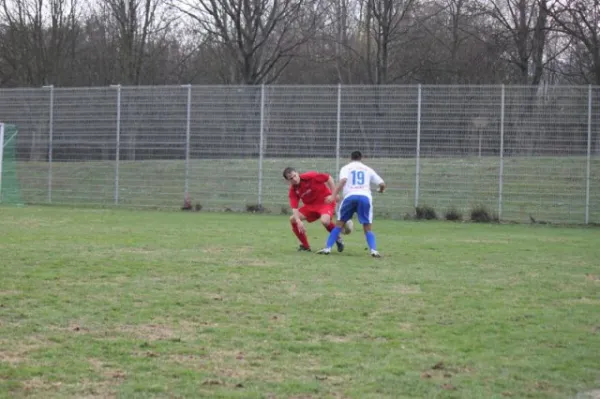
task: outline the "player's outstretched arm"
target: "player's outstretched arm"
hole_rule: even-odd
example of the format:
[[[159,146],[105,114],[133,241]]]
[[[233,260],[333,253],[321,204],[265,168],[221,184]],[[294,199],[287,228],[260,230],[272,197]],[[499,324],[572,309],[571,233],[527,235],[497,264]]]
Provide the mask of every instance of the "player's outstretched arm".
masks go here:
[[[371,168],[370,167],[371,183],[379,186],[378,191],[379,193],[383,193],[386,189],[386,185],[384,181],[381,177],[377,172]]]
[[[293,217],[294,219],[293,224],[295,224],[297,228],[300,233],[305,233],[306,231],[304,224],[302,220],[302,215],[299,211],[298,209],[294,208],[292,209]]]
[[[327,203],[331,203],[335,200],[336,200],[339,193],[341,191],[347,180],[347,179],[344,178],[340,180],[340,182],[331,190],[332,194],[325,199],[326,204]]]
[[[290,187],[288,194],[289,200],[289,204],[292,211],[292,213],[296,221],[300,221],[300,212],[298,211],[300,200],[300,198],[293,188],[294,187]]]
[[[340,192],[341,192],[347,181],[347,178],[342,178],[335,187],[333,191],[332,189],[332,195],[335,199]]]
[[[293,208],[292,211],[293,217],[294,217],[296,221],[301,221],[301,215],[298,209],[297,208]]]
[[[325,183],[326,185],[332,193],[335,189],[335,183],[332,176],[330,174],[326,182]]]

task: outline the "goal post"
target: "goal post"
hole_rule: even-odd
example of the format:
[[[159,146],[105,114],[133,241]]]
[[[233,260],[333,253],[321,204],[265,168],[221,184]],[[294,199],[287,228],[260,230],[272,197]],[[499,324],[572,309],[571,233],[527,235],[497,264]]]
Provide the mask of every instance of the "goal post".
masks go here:
[[[18,130],[15,125],[10,124],[0,123],[0,141],[1,145],[0,158],[0,204],[23,204],[20,193],[19,182],[17,176],[16,146]]]

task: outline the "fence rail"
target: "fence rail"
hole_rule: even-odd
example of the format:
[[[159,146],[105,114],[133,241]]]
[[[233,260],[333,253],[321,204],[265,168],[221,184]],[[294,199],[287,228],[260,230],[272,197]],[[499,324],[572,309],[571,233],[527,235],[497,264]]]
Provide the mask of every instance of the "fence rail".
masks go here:
[[[465,213],[480,204],[503,220],[584,223],[600,223],[600,87],[584,86],[533,87],[527,86],[206,86],[177,86],[61,88],[0,89],[0,121],[19,126],[16,159],[21,196],[26,203],[78,204],[170,208],[180,207],[185,196],[209,210],[247,210],[261,206],[271,213],[286,212],[287,189],[280,172],[290,164],[301,170],[316,169],[337,175],[352,150],[361,149],[367,162],[380,172],[390,187],[387,194],[375,198],[376,215],[401,219],[416,206],[430,205],[441,215],[452,208]]]

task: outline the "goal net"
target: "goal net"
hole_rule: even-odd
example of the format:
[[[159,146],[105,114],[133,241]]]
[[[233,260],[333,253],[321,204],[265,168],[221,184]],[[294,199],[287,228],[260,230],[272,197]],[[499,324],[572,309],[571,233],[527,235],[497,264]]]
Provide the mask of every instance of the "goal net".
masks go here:
[[[0,123],[0,142],[2,146],[0,153],[0,204],[22,204],[23,202],[20,193],[19,182],[17,176],[16,147],[17,137],[18,131],[15,125]]]

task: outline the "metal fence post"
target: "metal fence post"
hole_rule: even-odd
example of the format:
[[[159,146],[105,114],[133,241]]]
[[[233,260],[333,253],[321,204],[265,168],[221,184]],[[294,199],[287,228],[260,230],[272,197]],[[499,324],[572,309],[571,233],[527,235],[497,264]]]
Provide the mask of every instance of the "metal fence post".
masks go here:
[[[419,202],[420,170],[420,152],[421,130],[421,115],[422,93],[422,87],[420,83],[418,86],[418,92],[417,115],[417,132],[416,155],[416,165],[415,188],[415,200],[414,204],[415,208],[418,207]]]
[[[504,128],[505,106],[505,87],[503,84],[501,87],[501,99],[500,122],[500,155],[499,178],[499,183],[498,206],[498,219],[501,220],[502,219],[503,197],[503,185],[504,153]]]
[[[48,192],[48,203],[52,203],[52,184],[53,150],[53,123],[54,93],[54,88],[53,84],[48,86],[43,86],[43,88],[50,88],[49,113],[49,127],[48,150],[48,180],[47,184]]]
[[[191,83],[183,87],[187,87],[186,124],[186,130],[185,153],[185,164],[184,201],[186,201],[189,197],[189,186],[190,152],[190,137],[191,115]]]
[[[586,189],[585,212],[585,224],[587,225],[589,222],[589,216],[590,194],[590,186],[591,182],[590,178],[591,174],[591,153],[592,131],[592,87],[590,84],[588,87],[588,110],[587,133],[587,144],[586,179]]]
[[[0,203],[2,203],[2,186],[3,166],[4,144],[5,128],[5,124],[0,122]]]
[[[260,103],[260,125],[259,132],[260,136],[259,141],[259,148],[258,183],[258,206],[262,206],[262,199],[263,177],[263,159],[264,153],[264,122],[265,92],[265,88],[264,84],[261,84]]]
[[[116,138],[115,171],[114,194],[114,201],[115,205],[118,205],[119,199],[119,172],[120,150],[120,135],[121,113],[121,85],[110,86],[112,87],[116,87],[117,91],[117,99],[116,134]]]
[[[337,93],[337,110],[336,133],[336,174],[337,180],[339,180],[340,162],[340,152],[341,130],[341,83],[339,83]]]

